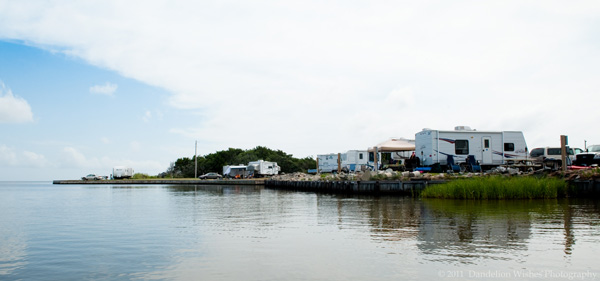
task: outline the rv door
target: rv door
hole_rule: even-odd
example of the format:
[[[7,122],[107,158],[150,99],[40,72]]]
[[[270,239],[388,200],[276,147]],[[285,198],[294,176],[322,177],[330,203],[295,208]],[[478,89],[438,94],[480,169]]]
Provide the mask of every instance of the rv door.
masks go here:
[[[492,164],[492,138],[487,136],[486,137],[482,137],[482,163],[480,164]]]

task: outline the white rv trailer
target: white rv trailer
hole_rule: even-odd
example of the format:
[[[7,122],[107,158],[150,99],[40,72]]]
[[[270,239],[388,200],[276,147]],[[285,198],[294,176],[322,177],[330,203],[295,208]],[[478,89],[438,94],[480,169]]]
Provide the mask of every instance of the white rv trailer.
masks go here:
[[[345,153],[345,157],[342,157],[342,167],[347,169],[351,172],[362,171],[363,167],[367,167],[368,163],[368,151],[364,150],[350,150]]]
[[[339,153],[340,168],[348,172],[353,172],[361,170],[368,165],[368,152],[361,150],[350,150],[345,153]],[[337,172],[338,168],[338,154],[333,153],[331,154],[317,155],[318,163],[318,172],[322,173],[326,173]]]
[[[246,166],[242,164],[238,165],[231,165],[223,166],[223,174],[222,172],[223,177],[232,178],[242,177],[246,177],[247,175],[246,174],[247,166]]]
[[[422,166],[430,166],[438,163],[441,165],[447,165],[447,161],[448,155],[452,155],[456,164],[464,162],[469,155],[473,155],[476,161],[483,166],[495,166],[526,161],[528,150],[522,131],[477,131],[465,126],[457,126],[454,131],[448,131],[425,129],[415,134],[415,149],[416,157],[420,158]]]
[[[123,166],[116,166],[113,168],[113,172],[112,174],[114,179],[121,179],[130,178],[132,177],[134,172],[132,168],[127,167]]]
[[[321,173],[330,173],[338,170],[338,154],[330,153],[332,154],[329,154],[317,155],[318,167],[318,172]]]
[[[276,162],[271,162],[262,160],[258,160],[258,161],[249,162],[247,168],[248,173],[251,174],[256,177],[272,175],[276,175],[280,172],[280,168],[277,164]]]

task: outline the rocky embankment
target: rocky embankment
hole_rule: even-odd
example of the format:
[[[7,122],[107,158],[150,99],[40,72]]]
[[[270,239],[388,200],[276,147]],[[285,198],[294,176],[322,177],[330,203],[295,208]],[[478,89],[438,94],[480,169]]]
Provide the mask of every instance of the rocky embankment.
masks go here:
[[[354,173],[324,174],[312,174],[300,173],[282,174],[274,176],[270,179],[282,181],[361,181],[384,180],[412,180],[416,179],[429,180],[439,180],[461,178],[467,178],[485,175],[505,175],[509,176],[520,175],[544,175],[563,178],[570,180],[600,180],[600,168],[580,170],[569,170],[565,173],[558,171],[540,170],[523,172],[518,169],[499,167],[483,173],[440,173],[402,172],[394,171],[390,169],[383,171],[362,171]]]

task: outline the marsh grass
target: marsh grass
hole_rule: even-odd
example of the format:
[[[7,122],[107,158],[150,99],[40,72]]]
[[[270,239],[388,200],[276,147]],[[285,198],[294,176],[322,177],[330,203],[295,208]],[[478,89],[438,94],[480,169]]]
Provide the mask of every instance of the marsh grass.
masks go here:
[[[488,177],[480,177],[465,179],[456,179],[443,184],[430,185],[421,192],[421,197],[428,198],[462,199],[542,199],[562,197],[566,196],[568,185],[563,179],[544,177],[540,178],[532,177],[512,177],[490,176]]]

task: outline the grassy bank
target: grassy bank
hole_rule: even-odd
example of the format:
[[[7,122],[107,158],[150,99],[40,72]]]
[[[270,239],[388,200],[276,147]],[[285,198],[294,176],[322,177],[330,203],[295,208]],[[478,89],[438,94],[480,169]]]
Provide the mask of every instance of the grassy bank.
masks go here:
[[[536,199],[565,197],[567,192],[568,184],[562,179],[546,177],[539,178],[535,177],[512,177],[491,176],[487,177],[479,177],[453,180],[443,184],[431,185],[421,192],[421,197],[428,198],[463,199]]]

